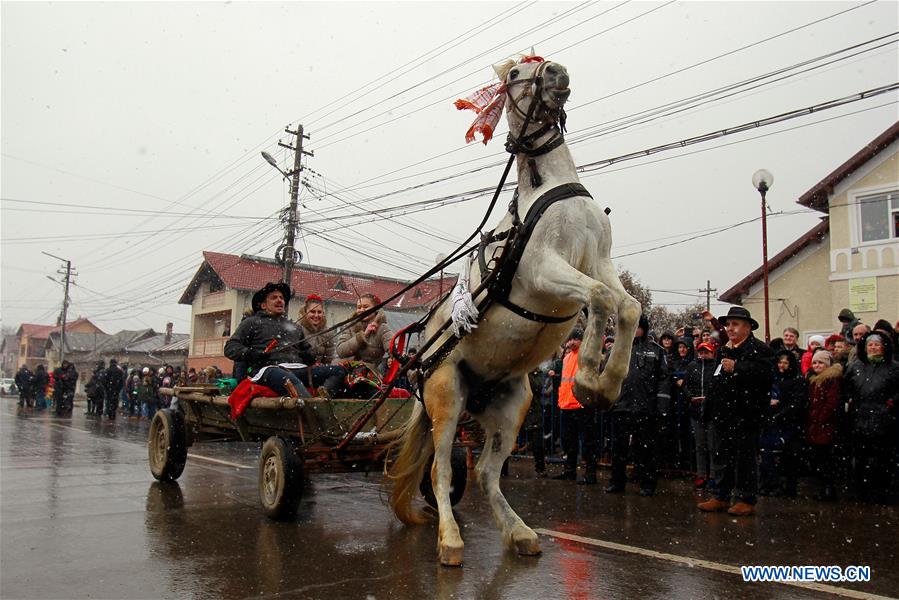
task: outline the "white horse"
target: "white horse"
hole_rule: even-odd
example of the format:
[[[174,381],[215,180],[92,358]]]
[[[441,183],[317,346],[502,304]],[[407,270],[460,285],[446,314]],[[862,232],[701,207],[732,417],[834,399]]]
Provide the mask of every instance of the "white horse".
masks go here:
[[[423,405],[417,404],[402,436],[396,456],[388,473],[392,481],[390,504],[399,519],[408,524],[425,522],[425,514],[412,504],[429,457],[434,454],[431,476],[439,514],[438,551],[442,565],[461,565],[464,544],[450,502],[452,447],[460,415],[467,409],[484,429],[486,442],[475,471],[505,540],[521,555],[540,554],[537,534],[513,511],[499,488],[501,466],[511,450],[532,398],[527,374],[559,348],[574,326],[578,314],[585,305],[589,312],[573,391],[582,405],[608,408],[616,401],[627,373],[634,334],[641,311],[640,304],[625,291],[610,257],[611,231],[608,215],[586,194],[554,202],[539,219],[522,257],[507,300],[537,315],[571,315],[566,321],[550,323],[529,320],[503,305],[494,303],[482,316],[476,328],[459,342],[428,376],[423,385]],[[506,114],[510,132],[517,133],[518,208],[521,216],[548,190],[580,181],[567,145],[545,145],[562,141],[557,121],[570,92],[568,72],[562,64],[525,59],[518,63],[510,61],[497,70],[507,95]],[[618,318],[616,342],[601,376],[599,372],[602,332],[612,313]],[[451,315],[450,302],[445,302],[427,325],[425,336],[431,337]],[[471,288],[476,289],[484,275],[476,262],[472,265]],[[501,232],[513,226],[513,214],[506,214],[494,231]],[[495,242],[485,251],[488,258],[501,242]]]

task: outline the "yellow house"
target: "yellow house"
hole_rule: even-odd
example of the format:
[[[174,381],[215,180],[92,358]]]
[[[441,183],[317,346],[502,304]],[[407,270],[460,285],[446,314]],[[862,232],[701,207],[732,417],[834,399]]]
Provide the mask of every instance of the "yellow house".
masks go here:
[[[769,260],[769,312],[772,337],[778,337],[786,326],[799,329],[803,343],[810,335],[833,333],[841,328],[836,316],[842,308],[850,308],[863,323],[871,325],[878,319],[885,319],[894,325],[899,318],[899,122],[897,122],[801,196],[797,203],[824,213],[820,223]],[[725,302],[746,305],[756,316],[763,313],[764,295],[761,266],[718,297]]]

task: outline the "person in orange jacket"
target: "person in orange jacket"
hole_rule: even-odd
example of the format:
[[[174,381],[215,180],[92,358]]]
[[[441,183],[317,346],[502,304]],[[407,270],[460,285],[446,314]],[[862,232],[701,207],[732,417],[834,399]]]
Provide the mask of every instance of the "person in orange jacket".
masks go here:
[[[563,360],[562,375],[558,393],[558,405],[560,409],[562,436],[562,446],[566,456],[564,471],[553,478],[559,480],[577,480],[577,462],[580,437],[583,436],[582,451],[586,466],[584,478],[576,483],[583,485],[596,485],[597,412],[595,408],[585,408],[575,398],[573,392],[574,380],[578,367],[578,357],[583,334],[582,329],[573,329],[565,345],[566,354]]]

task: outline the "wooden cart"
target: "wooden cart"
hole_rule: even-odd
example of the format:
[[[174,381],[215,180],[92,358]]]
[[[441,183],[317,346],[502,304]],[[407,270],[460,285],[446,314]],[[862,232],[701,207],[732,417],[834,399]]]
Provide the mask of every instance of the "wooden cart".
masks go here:
[[[241,417],[232,420],[227,396],[222,396],[216,385],[198,385],[187,387],[163,388],[160,393],[176,397],[173,408],[159,409],[151,421],[148,441],[150,470],[155,478],[161,481],[178,479],[185,468],[189,446],[205,440],[263,442],[259,462],[258,485],[263,511],[272,519],[285,519],[295,516],[308,474],[318,472],[340,472],[367,471],[382,467],[388,444],[398,437],[412,410],[414,399],[388,399],[376,408],[370,400],[278,397],[254,399]],[[453,452],[453,490],[451,498],[454,505],[463,495],[467,479],[468,459],[465,446],[472,447],[472,442],[460,442]],[[436,508],[428,467],[420,487],[424,500]]]

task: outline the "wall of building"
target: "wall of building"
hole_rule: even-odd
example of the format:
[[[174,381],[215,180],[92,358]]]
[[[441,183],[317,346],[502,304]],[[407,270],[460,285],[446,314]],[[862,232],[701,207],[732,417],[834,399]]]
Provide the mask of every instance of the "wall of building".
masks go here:
[[[829,239],[826,235],[820,243],[813,242],[792,259],[769,274],[769,313],[771,338],[779,338],[786,327],[793,327],[799,330],[801,339],[805,339],[808,335],[829,329],[831,321],[836,319],[825,294],[822,302],[822,291],[827,290],[829,270]],[[764,289],[761,281],[751,287],[749,292],[743,299],[743,304],[761,325],[757,337],[764,337]]]

